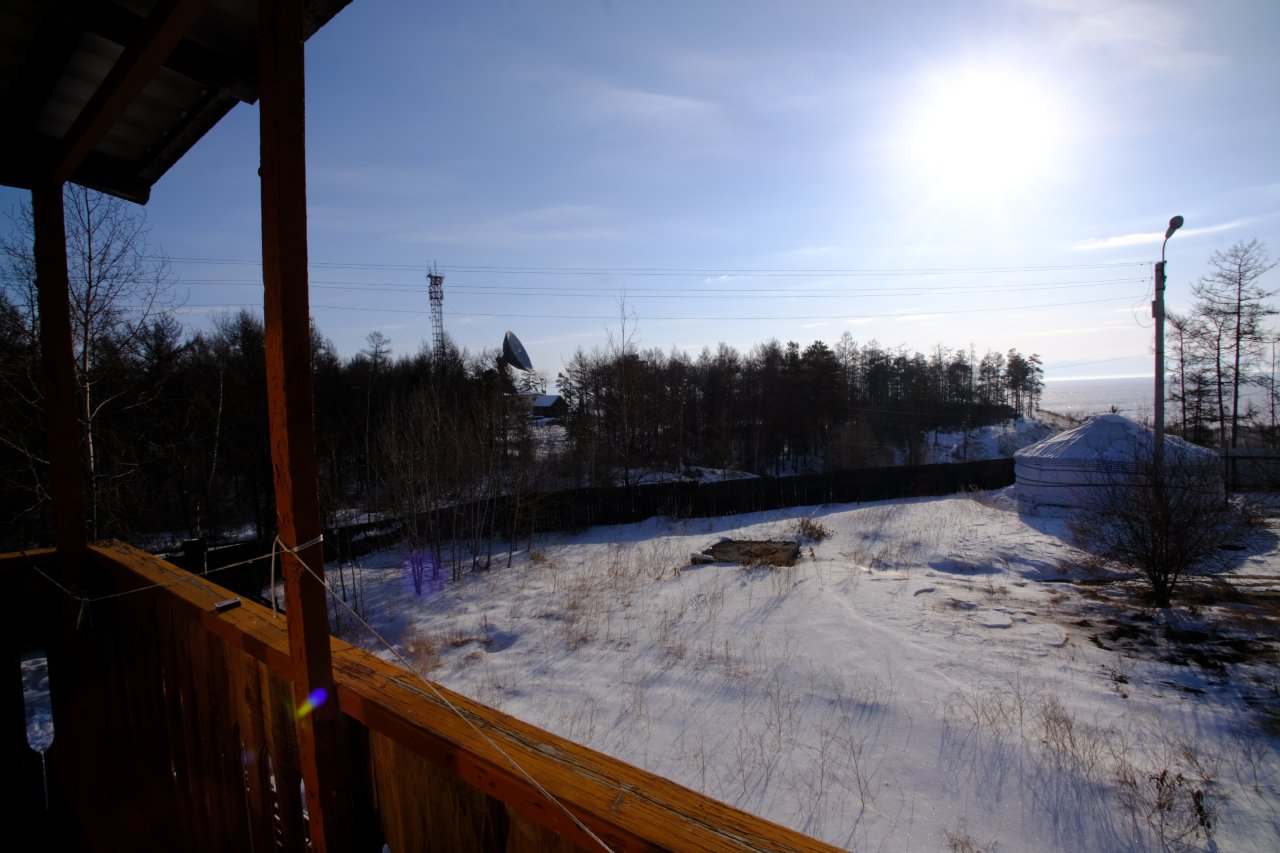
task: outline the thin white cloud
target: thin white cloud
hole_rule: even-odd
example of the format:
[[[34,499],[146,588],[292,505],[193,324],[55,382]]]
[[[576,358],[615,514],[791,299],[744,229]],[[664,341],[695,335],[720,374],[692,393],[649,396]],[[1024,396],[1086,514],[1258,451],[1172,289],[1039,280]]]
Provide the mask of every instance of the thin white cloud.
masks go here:
[[[808,261],[828,258],[837,253],[838,249],[834,246],[828,245],[802,245],[775,252],[772,257],[785,261]]]
[[[624,231],[614,223],[608,211],[585,205],[563,205],[532,209],[499,216],[489,219],[401,235],[405,242],[496,246],[515,246],[552,242],[606,240],[623,236]]]
[[[630,162],[615,149],[622,148],[631,151],[635,145],[655,157],[702,158],[726,155],[741,143],[741,136],[732,132],[732,116],[722,103],[692,94],[623,85],[597,78],[565,73],[561,75],[560,110],[564,116],[581,122],[593,131],[619,135],[594,161],[597,165],[610,164],[615,168],[625,168]]]
[[[1088,240],[1076,244],[1072,247],[1074,251],[1096,251],[1161,243],[1164,238],[1164,231],[1142,232]],[[1245,226],[1253,222],[1255,218],[1243,218],[1214,225],[1195,228],[1187,228],[1179,231],[1179,238],[1184,239],[1204,235],[1224,232]]]
[[[323,186],[330,186],[347,192],[375,190],[381,196],[391,194],[420,196],[443,183],[443,177],[437,169],[416,164],[406,165],[382,163],[349,164],[335,161],[317,163],[308,169],[308,182]]]
[[[597,81],[582,84],[581,91],[584,97],[583,105],[601,115],[647,125],[713,118],[719,114],[718,108],[709,102],[686,96],[617,86]]]
[[[531,339],[526,342],[530,345],[540,345],[563,342],[574,340],[594,338],[600,338],[604,335],[599,332],[586,332],[561,335],[536,339]]]
[[[1100,326],[1093,327],[1066,328],[1043,330],[1023,333],[1021,337],[1055,337],[1091,334],[1108,331],[1114,332],[1116,327]]]
[[[1053,33],[1065,46],[1109,51],[1123,55],[1128,66],[1136,69],[1174,73],[1191,76],[1225,64],[1225,57],[1203,49],[1196,25],[1196,10],[1179,7],[1163,0],[1032,0],[1036,4],[1054,15]]]

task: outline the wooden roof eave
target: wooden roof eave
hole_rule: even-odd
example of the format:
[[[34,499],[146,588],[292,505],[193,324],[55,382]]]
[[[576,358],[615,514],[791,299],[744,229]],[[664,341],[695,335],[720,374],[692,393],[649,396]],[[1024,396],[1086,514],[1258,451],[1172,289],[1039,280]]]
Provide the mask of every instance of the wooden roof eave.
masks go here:
[[[9,132],[0,138],[0,183],[29,189],[38,184],[68,180],[141,204],[149,199],[151,187],[238,103],[256,103],[259,93],[256,47],[256,2],[252,0],[161,0],[145,15],[137,11],[146,7],[127,0],[69,0],[40,5],[26,32],[13,73],[0,72],[0,89],[9,117]],[[87,78],[98,82],[70,125],[40,121],[52,99],[67,104],[66,80]],[[311,36],[351,0],[304,0],[304,38]],[[123,49],[104,77],[83,65],[87,35]],[[152,92],[142,93],[161,73],[183,80],[181,97],[152,105]]]

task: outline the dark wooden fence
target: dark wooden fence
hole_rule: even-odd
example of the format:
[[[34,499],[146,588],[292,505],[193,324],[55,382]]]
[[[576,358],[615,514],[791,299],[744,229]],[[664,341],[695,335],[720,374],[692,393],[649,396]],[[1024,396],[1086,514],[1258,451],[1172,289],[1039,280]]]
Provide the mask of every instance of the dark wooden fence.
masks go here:
[[[542,531],[583,529],[590,526],[632,523],[654,516],[677,518],[713,517],[771,510],[786,507],[943,495],[974,489],[997,489],[1014,483],[1013,459],[999,459],[961,463],[857,469],[779,478],[760,478],[704,483],[682,481],[632,487],[591,488],[522,497],[517,529]],[[494,503],[500,531],[509,528],[516,499],[504,497]],[[449,529],[450,507],[437,511],[438,523]]]
[[[1280,490],[1280,453],[1272,449],[1237,449],[1228,451],[1223,454],[1224,473],[1230,491],[1273,491]]]
[[[944,495],[965,491],[1001,488],[1015,482],[1012,458],[959,463],[858,469],[776,478],[767,477],[706,483],[684,481],[625,487],[589,488],[518,496],[499,496],[486,502],[450,505],[413,519],[418,530],[437,530],[442,540],[465,535],[478,516],[500,537],[525,536],[535,532],[572,531],[594,526],[632,523],[656,516],[675,518],[713,517],[771,510],[786,507]],[[263,558],[228,570],[224,567],[270,553],[271,542],[257,540],[207,549],[196,543],[169,559],[193,572],[219,570],[218,583],[246,596],[257,596],[268,582],[270,560]],[[325,556],[328,561],[350,560],[400,542],[410,525],[406,519],[387,519],[325,530]]]

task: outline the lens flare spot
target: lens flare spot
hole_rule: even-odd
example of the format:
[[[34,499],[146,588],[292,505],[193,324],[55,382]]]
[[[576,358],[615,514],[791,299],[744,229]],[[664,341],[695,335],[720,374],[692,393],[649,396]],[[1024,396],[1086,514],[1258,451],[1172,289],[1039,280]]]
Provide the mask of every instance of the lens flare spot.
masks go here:
[[[315,710],[324,704],[327,698],[327,693],[324,688],[315,688],[308,696],[297,708],[295,713],[296,717],[300,719],[310,714]]]

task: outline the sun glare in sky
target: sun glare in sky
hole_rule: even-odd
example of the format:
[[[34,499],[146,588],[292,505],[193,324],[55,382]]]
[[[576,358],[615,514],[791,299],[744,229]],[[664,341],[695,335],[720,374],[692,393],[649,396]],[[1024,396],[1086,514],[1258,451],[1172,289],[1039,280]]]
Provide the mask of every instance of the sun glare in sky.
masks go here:
[[[1065,137],[1068,123],[1052,91],[1033,75],[1005,68],[969,68],[939,71],[921,79],[908,108],[903,143],[899,149],[911,177],[928,185],[931,195],[953,200],[999,202],[1035,188],[1061,169],[1066,152]]]

